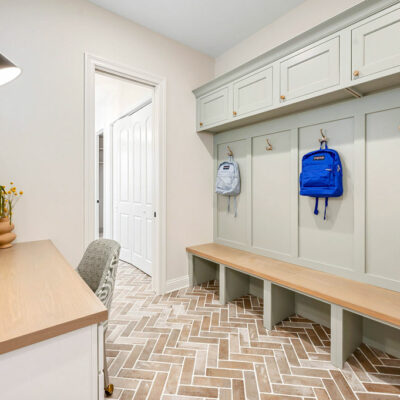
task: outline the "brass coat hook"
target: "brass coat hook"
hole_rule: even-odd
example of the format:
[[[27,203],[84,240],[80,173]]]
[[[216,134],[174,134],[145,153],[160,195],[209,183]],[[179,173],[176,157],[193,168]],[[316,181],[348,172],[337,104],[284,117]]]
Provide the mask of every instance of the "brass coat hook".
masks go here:
[[[322,145],[322,143],[326,143],[328,142],[328,138],[326,136],[323,131],[323,129],[320,129],[320,133],[322,138],[319,139],[319,141]]]
[[[228,146],[227,145],[227,150],[228,150],[227,154],[229,157],[233,157],[233,153],[230,147]]]
[[[271,151],[273,149],[272,145],[269,140],[270,139],[266,138],[266,141],[268,145],[266,148],[267,151]]]

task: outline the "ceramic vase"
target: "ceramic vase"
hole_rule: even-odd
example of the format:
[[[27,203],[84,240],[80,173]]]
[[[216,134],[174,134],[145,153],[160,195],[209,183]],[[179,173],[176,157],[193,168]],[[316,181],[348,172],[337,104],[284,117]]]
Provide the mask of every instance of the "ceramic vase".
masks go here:
[[[12,232],[14,228],[14,224],[10,224],[10,221],[8,217],[4,218],[0,218],[0,249],[3,249],[8,248],[12,246],[12,242],[16,239],[16,234]]]

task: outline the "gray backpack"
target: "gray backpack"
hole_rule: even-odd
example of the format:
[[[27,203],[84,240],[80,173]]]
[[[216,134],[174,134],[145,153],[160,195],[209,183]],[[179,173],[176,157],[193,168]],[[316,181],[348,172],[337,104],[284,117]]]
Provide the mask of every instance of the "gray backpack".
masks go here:
[[[237,217],[237,206],[236,197],[240,192],[241,188],[240,181],[240,174],[239,167],[236,161],[234,161],[231,155],[227,161],[221,162],[218,167],[216,181],[216,193],[221,195],[228,196],[228,213],[230,210],[230,197],[234,195],[234,216]]]

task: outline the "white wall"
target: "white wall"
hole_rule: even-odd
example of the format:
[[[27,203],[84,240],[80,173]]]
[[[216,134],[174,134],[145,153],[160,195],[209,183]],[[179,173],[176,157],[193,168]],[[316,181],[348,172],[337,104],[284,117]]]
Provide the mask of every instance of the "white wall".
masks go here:
[[[50,238],[73,265],[77,264],[83,254],[84,229],[84,51],[110,60],[166,77],[167,81],[167,278],[172,279],[187,274],[185,246],[212,240],[212,137],[205,134],[199,136],[195,131],[195,100],[191,90],[210,80],[214,73],[214,62],[211,58],[104,10],[84,0],[0,0],[0,51],[23,68],[23,74],[16,80],[0,89],[0,182],[14,181],[25,193],[15,212],[16,232],[20,241]]]
[[[250,60],[274,48],[283,43],[333,17],[363,1],[363,0],[307,0],[302,3],[275,21],[241,42],[216,58],[215,69],[215,75],[218,76],[233,69]]]

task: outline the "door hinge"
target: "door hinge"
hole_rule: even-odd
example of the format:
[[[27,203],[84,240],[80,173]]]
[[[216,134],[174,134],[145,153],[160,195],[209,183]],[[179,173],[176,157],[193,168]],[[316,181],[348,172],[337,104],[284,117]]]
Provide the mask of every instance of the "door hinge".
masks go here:
[[[154,218],[156,218],[156,215],[157,217],[155,210],[154,212]]]

